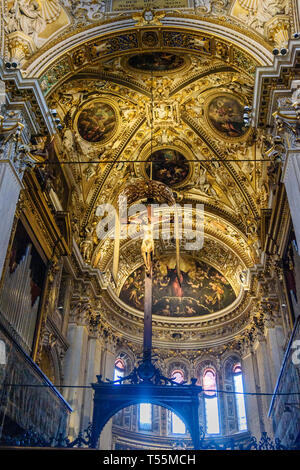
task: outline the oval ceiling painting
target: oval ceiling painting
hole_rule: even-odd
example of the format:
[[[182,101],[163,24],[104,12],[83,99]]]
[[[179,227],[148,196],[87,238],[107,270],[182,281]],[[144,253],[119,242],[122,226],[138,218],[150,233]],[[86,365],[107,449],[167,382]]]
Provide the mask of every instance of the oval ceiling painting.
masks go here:
[[[183,57],[178,55],[166,52],[151,52],[133,55],[128,60],[128,66],[137,70],[148,72],[161,72],[159,71],[170,72],[179,69],[185,65],[185,61]]]
[[[104,102],[96,100],[89,103],[80,111],[77,120],[77,128],[80,135],[86,141],[93,143],[99,143],[109,139],[114,131],[116,126],[116,113],[112,106]]]
[[[208,105],[207,114],[208,119],[213,128],[219,132],[225,137],[230,138],[241,137],[247,130],[244,126],[243,114],[244,106],[232,95],[219,95],[213,99]]]
[[[176,271],[176,261],[175,255],[155,260],[153,268],[153,314],[158,315],[176,317],[189,317],[205,315],[219,311],[230,305],[236,299],[236,295],[230,284],[224,276],[214,268],[204,262],[196,260],[185,259],[181,261],[181,278],[179,283]],[[126,280],[120,292],[120,299],[130,306],[140,310],[144,310],[144,284],[145,272],[144,265],[133,272]]]
[[[148,161],[152,162],[152,179],[162,182],[168,186],[174,186],[182,183],[187,177],[189,173],[189,164],[185,158],[181,153],[176,150],[170,149],[163,149],[155,151],[149,158]],[[150,178],[151,171],[151,167],[150,163],[146,163],[145,167],[146,175]]]

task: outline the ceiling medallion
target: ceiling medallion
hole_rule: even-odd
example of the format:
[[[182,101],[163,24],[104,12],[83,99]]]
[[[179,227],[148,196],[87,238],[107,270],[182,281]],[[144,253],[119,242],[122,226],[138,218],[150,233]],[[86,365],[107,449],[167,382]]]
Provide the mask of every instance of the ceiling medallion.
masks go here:
[[[148,179],[150,176],[150,168],[152,164],[152,173],[153,179],[161,182],[170,187],[177,187],[182,185],[186,181],[190,174],[190,166],[184,155],[175,149],[167,148],[163,148],[153,152],[148,159],[149,163],[145,164],[144,170]]]
[[[207,122],[214,132],[216,132],[225,139],[239,139],[247,133],[249,129],[245,127],[243,115],[244,113],[244,108],[248,103],[244,102],[236,95],[224,92],[224,93],[213,94],[207,102],[205,109],[205,117]]]
[[[188,66],[190,62],[186,59],[184,55],[180,54],[174,54],[170,52],[154,51],[155,52],[146,52],[135,54],[125,58],[123,65],[126,68],[144,73],[152,73],[155,75],[168,74],[176,72],[181,71]],[[153,36],[149,37],[150,31],[147,37],[143,36],[144,40],[148,41],[148,43],[155,40],[153,34],[157,33],[151,32]]]
[[[99,144],[101,145],[111,139],[117,130],[119,119],[118,111],[112,102],[102,98],[86,102],[81,106],[76,115],[74,125],[82,139],[92,144]]]
[[[159,42],[159,38],[157,32],[153,31],[145,31],[142,35],[142,37],[141,37],[143,45],[147,47],[153,47],[157,46]]]

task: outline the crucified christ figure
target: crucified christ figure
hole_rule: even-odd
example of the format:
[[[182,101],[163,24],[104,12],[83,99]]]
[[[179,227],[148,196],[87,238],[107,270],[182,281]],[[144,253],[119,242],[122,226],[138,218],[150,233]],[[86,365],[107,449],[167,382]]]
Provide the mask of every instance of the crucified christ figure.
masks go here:
[[[153,228],[152,224],[148,223],[148,224],[144,226],[144,235],[141,247],[141,251],[144,261],[147,275],[149,276],[151,272],[152,262],[154,250],[153,229]]]

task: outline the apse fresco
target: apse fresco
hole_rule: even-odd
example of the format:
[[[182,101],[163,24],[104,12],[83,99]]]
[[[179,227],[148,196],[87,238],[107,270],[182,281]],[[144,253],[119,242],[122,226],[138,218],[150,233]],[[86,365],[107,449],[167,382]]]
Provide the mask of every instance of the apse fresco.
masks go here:
[[[177,185],[181,183],[187,178],[189,171],[189,164],[183,155],[179,152],[175,150],[171,149],[162,149],[156,151],[152,154],[148,160],[152,162],[152,179],[162,182],[168,186],[172,186]],[[149,178],[150,176],[150,164],[146,162],[145,169],[146,173]]]
[[[216,97],[209,103],[208,108],[208,118],[211,124],[216,130],[220,132],[226,137],[238,137],[242,136],[245,132],[243,117],[243,106],[239,102],[234,96],[226,95],[221,95]]]
[[[166,257],[155,261],[153,268],[153,314],[166,316],[179,317],[188,317],[204,315],[219,311],[232,303],[236,298],[235,293],[228,281],[213,267],[201,261],[182,259],[180,266],[181,270],[180,283],[177,275],[175,257]],[[128,277],[123,286],[120,293],[120,299],[130,306],[140,310],[144,310],[144,285],[145,271],[143,266],[135,271]]]
[[[84,107],[84,108],[80,113],[78,117],[77,124],[78,131],[81,137],[85,140],[92,143],[98,143],[109,138],[115,128],[116,122],[116,115],[114,109],[109,104],[99,101],[93,101]]]
[[[173,54],[166,52],[153,52],[149,53],[138,54],[133,56],[129,58],[128,63],[129,66],[135,69],[148,72],[171,71],[176,70],[184,65],[185,62],[183,57]]]

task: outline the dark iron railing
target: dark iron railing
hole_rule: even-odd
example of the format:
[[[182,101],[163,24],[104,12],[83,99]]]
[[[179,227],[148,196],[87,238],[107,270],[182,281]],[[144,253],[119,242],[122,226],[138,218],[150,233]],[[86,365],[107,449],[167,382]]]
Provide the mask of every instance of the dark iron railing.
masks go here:
[[[72,441],[62,434],[48,439],[36,433],[34,430],[30,429],[22,434],[14,436],[3,435],[0,441],[0,447],[15,447],[56,448],[91,448],[91,432],[92,424],[91,424],[83,431],[79,432],[78,436]],[[206,438],[203,429],[201,431],[200,450],[281,450],[300,450],[300,446],[290,449],[284,446],[279,439],[272,440],[264,431],[259,441],[253,436],[248,436],[246,440],[242,443],[233,438],[225,438],[217,441]],[[190,447],[183,442],[181,446],[175,448],[183,448],[187,449]]]

